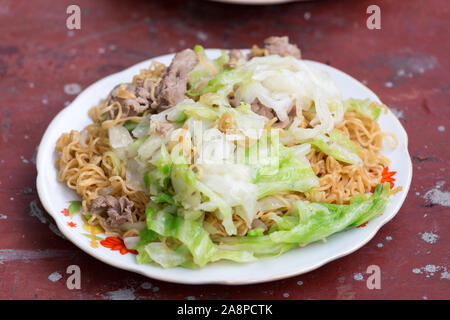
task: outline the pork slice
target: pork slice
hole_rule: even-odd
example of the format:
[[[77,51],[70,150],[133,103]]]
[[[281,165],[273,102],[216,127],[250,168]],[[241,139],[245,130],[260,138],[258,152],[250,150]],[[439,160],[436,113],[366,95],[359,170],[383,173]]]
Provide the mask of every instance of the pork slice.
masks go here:
[[[246,60],[242,52],[238,49],[233,49],[229,51],[229,60],[226,64],[225,62],[225,67],[233,69],[237,67],[240,60],[241,61],[245,61]]]
[[[253,112],[265,117],[269,119],[270,120],[277,116],[276,115],[272,108],[270,108],[266,106],[259,101],[260,100],[256,98],[251,104],[251,109]]]
[[[295,109],[294,104],[291,105],[287,112],[289,116],[287,120],[281,121],[279,120],[275,112],[272,108],[268,107],[263,104],[257,98],[251,103],[251,107],[252,111],[256,113],[269,119],[270,120],[276,117],[277,121],[272,125],[272,127],[279,128],[284,128],[289,125],[292,120],[293,117],[295,117],[296,113]]]
[[[269,54],[273,55],[274,54],[282,56],[291,56],[301,60],[301,54],[300,50],[296,45],[289,42],[289,38],[286,36],[280,37],[272,36],[264,40],[264,47],[268,50]]]
[[[239,49],[231,49],[229,53],[230,60],[239,61],[240,59],[244,59],[244,55],[242,53]]]
[[[122,118],[130,116],[134,116],[143,112],[149,108],[151,102],[149,90],[141,86],[136,86],[132,84],[125,84],[125,90],[129,92],[129,97],[125,98],[119,96],[120,86],[123,84],[119,84],[111,91],[107,99],[106,105],[110,105],[116,102],[120,104],[122,111]],[[109,118],[113,119],[117,116],[118,112],[118,107],[114,107],[109,112]]]
[[[104,196],[100,196],[92,201],[89,207],[89,211],[93,212],[96,211],[106,210],[108,217],[105,223],[108,227],[113,228],[117,228],[122,224],[126,222],[133,222],[132,218],[131,211],[134,206],[134,202],[130,200],[125,196],[120,197],[119,199],[109,195]]]
[[[175,55],[169,67],[164,71],[161,82],[156,89],[155,100],[151,107],[160,111],[166,109],[175,105],[183,100],[189,79],[188,73],[196,66],[198,59],[197,55],[192,49],[185,49]]]

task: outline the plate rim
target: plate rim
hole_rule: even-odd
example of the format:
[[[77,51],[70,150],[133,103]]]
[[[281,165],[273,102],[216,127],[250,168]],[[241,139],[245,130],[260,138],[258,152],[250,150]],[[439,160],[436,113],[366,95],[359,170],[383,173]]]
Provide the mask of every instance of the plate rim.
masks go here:
[[[63,220],[57,218],[58,214],[52,210],[47,198],[44,195],[44,178],[40,168],[43,168],[42,159],[42,147],[49,138],[52,129],[65,114],[70,112],[71,107],[76,106],[76,102],[99,84],[107,79],[117,77],[142,64],[147,64],[154,60],[165,59],[170,59],[175,55],[172,53],[151,58],[135,64],[118,72],[99,79],[87,87],[67,106],[62,109],[56,114],[47,127],[39,144],[36,159],[36,163],[37,175],[36,180],[37,192],[42,205],[48,214],[54,219],[57,226],[61,232],[69,241],[80,249],[96,259],[102,262],[117,268],[137,273],[150,278],[175,283],[196,285],[205,284],[234,285],[241,285],[252,284],[275,281],[304,274],[319,268],[326,264],[355,252],[372,240],[381,228],[396,216],[403,204],[409,192],[413,171],[411,158],[408,149],[408,136],[405,129],[399,120],[388,107],[388,111],[394,118],[397,126],[402,132],[405,138],[403,148],[403,152],[408,156],[404,160],[407,167],[406,177],[407,185],[403,186],[401,197],[398,201],[396,206],[390,211],[390,215],[378,222],[374,229],[366,235],[364,239],[356,243],[348,249],[329,256],[313,265],[296,271],[286,272],[270,276],[258,276],[254,278],[243,280],[200,280],[196,278],[190,279],[186,279],[174,278],[169,275],[156,274],[137,268],[138,264],[132,265],[116,260],[109,259],[95,253],[95,251],[81,245],[70,230],[62,226]],[[356,83],[372,94],[380,101],[379,97],[371,90],[359,81],[350,75],[336,68],[317,61],[302,59],[302,60],[325,66],[350,78]],[[207,48],[204,52],[209,53],[222,49]],[[249,49],[241,49],[245,52]]]

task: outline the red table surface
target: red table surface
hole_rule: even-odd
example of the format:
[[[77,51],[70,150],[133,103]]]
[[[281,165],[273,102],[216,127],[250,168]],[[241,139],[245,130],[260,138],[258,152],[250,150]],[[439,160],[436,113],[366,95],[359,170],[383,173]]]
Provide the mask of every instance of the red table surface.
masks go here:
[[[115,298],[160,299],[449,299],[450,286],[449,243],[449,151],[450,113],[449,54],[450,8],[447,0],[416,1],[319,1],[271,6],[242,6],[200,1],[51,1],[47,0],[19,1],[0,1],[0,299],[111,299]],[[239,286],[203,285],[181,285],[159,281],[109,266],[93,258],[59,236],[52,219],[41,207],[35,185],[36,172],[35,163],[36,149],[47,126],[54,116],[76,96],[64,89],[66,84],[77,84],[83,88],[104,77],[146,59],[200,44],[210,48],[243,48],[255,43],[260,44],[269,35],[287,35],[300,46],[304,58],[327,63],[353,76],[367,85],[397,114],[409,134],[409,146],[414,168],[414,177],[408,197],[396,217],[381,229],[371,241],[358,251],[306,274],[276,282]],[[66,27],[66,7],[74,3],[81,7],[81,30],[69,31]],[[374,2],[381,7],[381,30],[369,30],[366,26],[366,8]],[[68,290],[66,267],[75,263],[81,267],[81,290]],[[369,290],[366,285],[368,265],[378,265],[381,269],[381,290]],[[43,210],[42,216],[36,216],[36,211]]]

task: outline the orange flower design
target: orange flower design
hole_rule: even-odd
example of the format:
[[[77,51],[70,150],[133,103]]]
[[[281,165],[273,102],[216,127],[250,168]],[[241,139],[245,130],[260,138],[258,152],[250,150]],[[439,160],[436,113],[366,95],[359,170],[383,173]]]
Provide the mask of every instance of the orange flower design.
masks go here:
[[[65,208],[61,211],[62,215],[63,213],[65,217],[66,215],[66,217],[69,216],[69,212],[68,208]]]
[[[76,227],[76,223],[75,223],[71,221],[67,223],[68,225],[69,226],[73,228]]]
[[[118,251],[123,255],[127,253],[137,254],[139,253],[135,250],[131,250],[127,249],[122,239],[118,237],[108,237],[104,240],[100,241],[100,244],[105,247],[109,248],[113,251]]]

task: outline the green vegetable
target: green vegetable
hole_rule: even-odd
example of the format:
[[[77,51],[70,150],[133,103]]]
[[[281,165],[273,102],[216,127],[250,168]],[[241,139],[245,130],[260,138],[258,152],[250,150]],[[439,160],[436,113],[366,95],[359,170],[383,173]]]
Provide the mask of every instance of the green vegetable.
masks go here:
[[[264,229],[262,228],[254,228],[256,229],[252,229],[248,231],[247,236],[251,236],[249,237],[256,236],[263,236],[264,232]]]
[[[271,139],[270,144],[270,151],[266,158],[259,158],[259,161],[253,166],[254,170],[254,182],[258,187],[258,199],[270,195],[288,191],[295,191],[304,192],[319,184],[318,179],[314,173],[308,161],[302,161],[298,159],[290,148],[284,146],[276,139]],[[255,152],[252,148],[258,148],[256,145],[249,148],[249,158]],[[258,149],[261,153],[261,148]]]
[[[155,232],[146,228],[142,228],[140,232],[140,240],[137,245],[135,249],[139,252],[138,253],[137,257],[136,257],[138,264],[145,264],[151,262],[152,260],[145,249],[145,246],[150,243],[158,239],[159,235]]]
[[[279,217],[278,216],[274,217],[276,221],[275,225],[271,228],[270,233],[281,230],[289,230],[291,229],[299,223],[299,218],[296,216],[285,215],[287,216]]]
[[[130,132],[132,132],[138,125],[138,123],[130,120],[128,120],[123,124],[123,128],[124,127]]]
[[[175,148],[174,148],[171,153],[173,164],[171,175],[171,181],[175,194],[174,199],[177,204],[187,210],[191,211],[192,215],[198,216],[201,212],[195,212],[199,211],[198,207],[202,202],[202,195],[208,198],[210,203],[212,203],[218,209],[215,213],[222,222],[228,234],[236,234],[236,228],[232,220],[232,209],[221,197],[214,192],[198,179],[194,172],[189,168],[183,155]]]
[[[193,118],[203,120],[208,120],[212,121],[216,120],[219,116],[217,112],[211,108],[207,106],[203,105],[199,103],[191,103],[189,104],[182,104],[176,107],[181,113],[179,114],[183,115],[183,114],[188,118]]]
[[[151,196],[151,200],[155,203],[163,203],[174,204],[173,196],[166,192],[162,192],[155,196]]]
[[[172,160],[164,144],[162,144],[158,155],[151,163],[155,168],[150,171],[145,171],[143,177],[146,188],[148,189],[151,195],[158,196],[162,192],[166,190],[170,181],[170,177],[172,166]]]
[[[159,134],[155,133],[147,137],[143,143],[140,146],[138,150],[138,155],[137,157],[140,161],[145,162],[150,160],[158,150],[161,146],[163,143],[163,139]]]
[[[195,221],[185,220],[180,217],[174,216],[168,212],[167,208],[159,208],[147,206],[146,211],[147,227],[162,236],[175,238],[182,242],[191,252],[195,263],[202,266],[211,260],[217,250],[210,239],[208,234],[199,223]]]
[[[343,132],[336,129],[332,129],[328,134],[328,136],[324,135],[319,135],[310,140],[309,143],[317,148],[326,154],[330,155],[335,159],[346,163],[353,164],[362,164],[362,160],[358,155],[362,148],[351,141],[349,136]]]
[[[388,197],[390,192],[389,184],[379,184],[375,189],[374,193],[370,197],[362,196],[355,197],[351,203],[347,205],[343,205],[320,203],[309,203],[302,201],[297,201],[292,210],[291,214],[299,216],[299,223],[289,230],[272,232],[269,236],[271,240],[277,243],[294,243],[307,244],[327,237],[335,233],[351,227],[354,227],[372,219],[381,213],[388,201]]]
[[[147,223],[148,228],[165,237],[171,237],[179,240],[188,248],[192,255],[194,261],[197,265],[202,266],[211,261],[217,250],[209,237],[209,235],[198,222],[195,221],[185,220],[180,217],[175,216],[169,213],[164,208],[158,211],[153,207],[147,207],[146,211]]]
[[[212,92],[216,93],[220,90],[224,93],[223,96],[232,91],[234,85],[247,80],[250,76],[250,74],[247,70],[239,69],[234,69],[230,70],[225,70],[217,75],[216,77],[209,81],[207,85],[199,90],[191,89],[186,93],[191,96],[198,96],[207,93]]]
[[[144,248],[150,259],[160,265],[164,268],[171,268],[182,265],[187,264],[192,258],[188,249],[183,245],[177,247],[173,249],[168,247],[160,242],[152,242],[145,246]]]
[[[116,152],[112,151],[108,151],[103,155],[108,156],[109,156],[113,165],[113,166],[118,172],[120,176],[122,168],[121,165],[121,161]]]
[[[147,136],[149,132],[151,119],[151,115],[147,115],[143,120],[136,124],[135,128],[133,129],[131,133],[137,138],[143,138]]]
[[[222,250],[232,251],[236,251],[238,252],[243,251],[252,253],[255,257],[260,258],[272,257],[277,256],[289,250],[295,246],[295,244],[287,243],[277,243],[272,240],[269,235],[264,236],[250,236],[230,237],[222,238],[218,239],[219,244],[218,248]]]
[[[144,138],[140,138],[135,140],[127,146],[127,156],[131,158],[137,156],[138,152],[139,149],[145,140]]]
[[[213,60],[209,59],[206,55],[202,46],[196,45],[194,48],[194,50],[197,54],[199,61],[195,68],[189,73],[189,83],[191,90],[198,90],[207,83],[207,80],[214,78],[217,74],[221,73],[224,69],[224,65],[229,59],[228,53],[225,51],[221,51],[221,56]]]
[[[369,98],[364,100],[350,98],[344,101],[344,107],[346,111],[354,111],[359,114],[373,120],[377,120],[379,116],[381,113],[382,109],[379,104],[375,102],[371,102]]]
[[[246,251],[237,252],[220,249],[214,244],[210,238],[208,233],[199,222],[191,220],[187,220],[175,215],[176,213],[176,207],[172,206],[154,207],[147,206],[146,211],[147,227],[161,236],[175,239],[188,249],[195,264],[200,267],[205,265],[209,262],[225,259],[237,262],[249,262],[255,260],[252,254]],[[179,254],[176,261],[181,261]]]
[[[175,118],[175,122],[181,124],[185,122],[188,118],[187,114],[183,111],[182,111],[180,115],[176,120]]]

